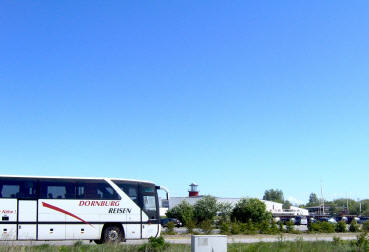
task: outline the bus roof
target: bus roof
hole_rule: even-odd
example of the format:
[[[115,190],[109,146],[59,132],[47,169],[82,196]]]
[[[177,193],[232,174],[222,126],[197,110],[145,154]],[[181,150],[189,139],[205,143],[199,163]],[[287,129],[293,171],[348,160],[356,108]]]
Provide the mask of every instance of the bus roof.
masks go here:
[[[154,182],[150,181],[142,180],[128,179],[118,178],[100,177],[78,177],[60,176],[38,176],[24,175],[26,176],[18,175],[0,175],[0,177],[22,178],[39,178],[48,179],[46,178],[55,179],[96,179],[106,179],[113,180],[128,181],[133,182],[144,183],[155,184]]]

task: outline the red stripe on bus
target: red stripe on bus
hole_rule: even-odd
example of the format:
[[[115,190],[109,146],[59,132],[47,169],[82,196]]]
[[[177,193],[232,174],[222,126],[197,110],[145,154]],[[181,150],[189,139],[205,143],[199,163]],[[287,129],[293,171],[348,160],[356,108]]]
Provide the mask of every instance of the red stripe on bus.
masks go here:
[[[55,206],[49,204],[44,202],[42,202],[43,207],[46,207],[51,209],[65,214],[70,216],[83,222],[84,223],[92,226],[92,225],[81,218],[67,211]]]

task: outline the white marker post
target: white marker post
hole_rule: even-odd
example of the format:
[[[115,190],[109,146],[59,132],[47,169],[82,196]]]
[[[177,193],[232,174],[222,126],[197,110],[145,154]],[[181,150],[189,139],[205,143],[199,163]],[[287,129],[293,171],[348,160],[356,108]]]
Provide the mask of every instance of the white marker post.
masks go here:
[[[227,236],[225,235],[192,235],[191,238],[191,252],[227,252]]]

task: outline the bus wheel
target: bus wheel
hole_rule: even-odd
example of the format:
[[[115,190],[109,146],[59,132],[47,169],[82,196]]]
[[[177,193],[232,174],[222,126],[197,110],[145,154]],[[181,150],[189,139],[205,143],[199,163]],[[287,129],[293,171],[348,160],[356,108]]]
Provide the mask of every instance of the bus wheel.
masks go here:
[[[109,225],[111,226],[106,226],[103,231],[103,235],[102,239],[104,243],[118,243],[123,241],[123,232],[121,227],[113,225]]]

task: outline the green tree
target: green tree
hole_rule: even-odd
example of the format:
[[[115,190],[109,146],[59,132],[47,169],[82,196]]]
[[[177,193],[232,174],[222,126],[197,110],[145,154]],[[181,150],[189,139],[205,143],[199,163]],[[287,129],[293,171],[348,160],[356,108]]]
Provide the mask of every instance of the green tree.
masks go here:
[[[266,200],[275,202],[282,203],[284,202],[284,198],[282,190],[276,189],[269,189],[264,192],[263,200]]]
[[[315,206],[320,204],[319,201],[319,200],[316,193],[311,193],[309,197],[309,200],[308,205],[311,206]]]
[[[282,207],[284,208],[282,209],[289,209],[292,205],[290,201],[286,200],[286,202],[285,200]]]
[[[194,206],[194,216],[197,220],[199,223],[204,221],[207,220],[214,220],[212,219],[216,216],[218,209],[218,205],[215,197],[210,196],[208,195],[197,201]]]
[[[232,212],[232,219],[244,223],[250,221],[255,222],[270,221],[272,217],[270,212],[267,211],[266,208],[265,204],[261,201],[257,199],[253,198],[244,198],[237,202]]]
[[[186,227],[187,225],[187,224],[191,222],[194,216],[194,210],[193,206],[188,203],[187,201],[183,200],[181,203],[176,206],[172,208],[167,211],[166,216],[170,218],[176,218],[180,220]]]
[[[338,198],[340,199],[336,199],[329,203],[337,208],[337,213],[339,213],[341,211],[347,210],[349,214],[353,214],[354,215],[359,214],[359,206],[360,204],[356,201],[351,199],[343,198]]]
[[[361,215],[365,216],[369,216],[369,199],[367,199],[359,201],[361,202]]]
[[[340,211],[341,209],[342,211],[342,207],[337,207],[337,205],[332,202],[326,202],[328,203],[324,203],[326,204],[324,205],[329,207],[329,214],[333,216],[337,215]]]
[[[222,222],[229,222],[232,212],[233,208],[231,203],[226,202],[222,203],[222,202],[217,204],[219,205],[217,206],[218,210],[218,214],[220,217]]]

